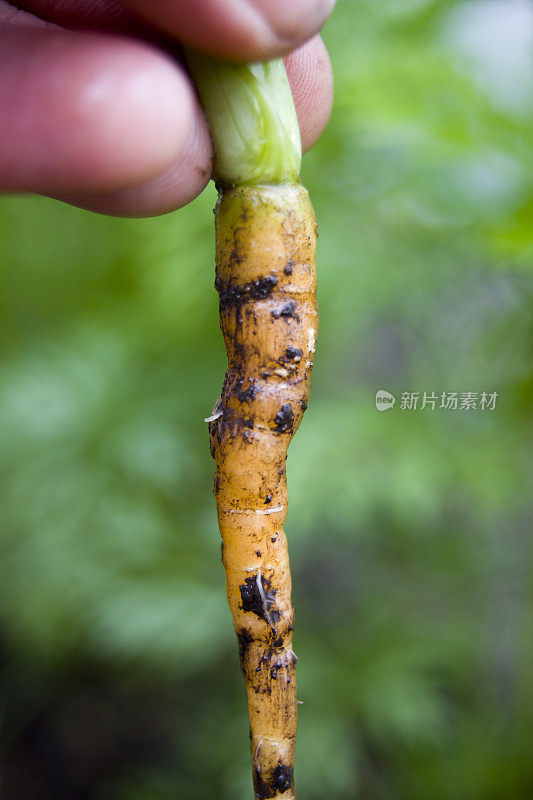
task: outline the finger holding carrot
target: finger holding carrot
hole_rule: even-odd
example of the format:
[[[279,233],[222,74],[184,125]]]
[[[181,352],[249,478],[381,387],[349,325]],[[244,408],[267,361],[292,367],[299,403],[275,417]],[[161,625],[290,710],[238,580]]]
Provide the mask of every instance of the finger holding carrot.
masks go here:
[[[212,147],[205,119],[179,53],[182,43],[233,61],[264,59],[297,48],[286,60],[305,150],[318,138],[328,116],[331,102],[331,73],[326,50],[316,33],[325,18],[329,5],[307,0],[281,3],[277,0],[64,0],[0,0],[0,192],[34,192],[49,195],[97,212],[125,216],[151,216],[171,211],[188,203],[203,191],[211,176]]]
[[[185,0],[83,0],[25,0],[17,8],[0,0],[0,117],[3,123],[0,150],[0,190],[41,192],[98,212],[126,215],[154,215],[187,203],[201,191],[213,173],[219,194],[216,212],[216,285],[220,302],[220,319],[229,365],[220,397],[209,420],[212,453],[216,463],[215,490],[229,605],[233,616],[248,699],[255,798],[293,800],[297,699],[290,568],[284,526],[288,501],[285,465],[288,446],[306,411],[318,323],[315,263],[316,225],[308,194],[299,181],[301,151],[316,139],[327,119],[331,102],[331,74],[323,45],[316,35],[284,60],[263,60],[280,55],[315,33],[332,5],[332,0],[199,0],[193,4]],[[177,43],[186,45],[187,65],[179,61]],[[191,70],[207,118],[206,122],[187,69]]]

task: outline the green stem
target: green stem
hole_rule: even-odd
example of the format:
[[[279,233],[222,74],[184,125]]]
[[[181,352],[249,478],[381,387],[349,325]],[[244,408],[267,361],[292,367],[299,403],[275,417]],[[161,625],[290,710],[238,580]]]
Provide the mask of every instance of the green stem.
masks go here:
[[[299,128],[291,92],[282,59],[252,64],[233,64],[217,61],[188,50],[187,59],[192,75],[208,120],[215,149],[214,180],[223,186],[294,183],[300,178],[301,146]]]

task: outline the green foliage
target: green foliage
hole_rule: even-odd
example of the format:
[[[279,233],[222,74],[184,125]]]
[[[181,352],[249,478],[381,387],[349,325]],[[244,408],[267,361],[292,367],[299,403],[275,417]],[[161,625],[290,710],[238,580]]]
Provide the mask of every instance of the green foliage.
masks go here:
[[[490,42],[485,61],[467,45],[469,29],[504,3],[459,5],[441,0],[341,1],[325,32],[336,74],[336,102],[330,126],[302,167],[319,218],[320,338],[311,405],[289,455],[290,512],[287,525],[294,577],[301,705],[297,780],[305,800],[530,800],[533,793],[532,600],[528,520],[533,374],[531,368],[531,258],[533,250],[532,106],[502,102],[489,79]],[[35,762],[36,729],[71,767],[85,757],[83,776],[60,791],[44,768],[33,797],[102,800],[225,799],[250,796],[246,712],[229,612],[226,608],[211,481],[213,473],[205,422],[219,391],[225,367],[213,283],[212,190],[190,206],[158,220],[107,220],[42,198],[1,200],[0,478],[1,482],[0,640],[3,652],[4,751],[9,764],[26,748]],[[392,392],[497,391],[495,411],[400,410],[377,413],[373,395],[382,387]],[[499,57],[511,59],[513,45],[501,41]],[[87,767],[95,752],[104,767]],[[6,787],[18,785],[10,769]]]

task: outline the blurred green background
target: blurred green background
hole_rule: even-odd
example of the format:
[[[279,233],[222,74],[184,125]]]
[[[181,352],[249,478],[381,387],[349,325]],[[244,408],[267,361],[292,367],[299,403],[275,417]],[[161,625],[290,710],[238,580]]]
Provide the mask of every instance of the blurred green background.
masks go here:
[[[341,0],[324,32],[336,74],[336,99],[330,126],[303,166],[319,222],[320,339],[310,408],[289,453],[289,534],[294,582],[301,700],[297,776],[300,795],[307,800],[529,800],[533,795],[533,604],[531,581],[531,480],[533,188],[533,6],[525,0],[454,3],[449,0]],[[0,696],[4,800],[229,800],[251,797],[246,708],[230,616],[226,604],[212,489],[213,470],[205,422],[219,391],[225,367],[213,280],[213,188],[192,205],[164,218],[138,221],[106,219],[39,197],[1,199],[0,492]],[[499,392],[495,410],[392,410],[378,414],[373,399],[376,391]]]

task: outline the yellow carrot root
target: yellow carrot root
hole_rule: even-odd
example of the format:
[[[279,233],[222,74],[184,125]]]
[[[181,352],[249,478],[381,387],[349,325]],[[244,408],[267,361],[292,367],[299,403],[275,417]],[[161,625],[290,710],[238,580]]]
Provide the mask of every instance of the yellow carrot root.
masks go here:
[[[220,397],[210,419],[211,450],[217,464],[215,491],[229,603],[233,616],[248,699],[255,799],[294,799],[294,761],[297,715],[295,659],[292,643],[294,624],[287,543],[283,527],[287,515],[286,451],[307,407],[318,320],[316,304],[316,225],[308,194],[299,183],[301,144],[296,112],[282,59],[256,64],[225,64],[189,51],[188,60],[208,120],[215,150],[214,177],[220,192],[216,210],[216,285],[220,300],[220,321],[228,358],[228,369]]]
[[[297,717],[296,660],[292,644],[294,622],[287,542],[283,529],[288,501],[285,467],[287,448],[307,406],[318,321],[315,272],[316,224],[307,192],[300,184],[245,186],[221,190],[216,209],[216,285],[220,301],[220,322],[228,358],[228,367],[222,391],[210,421],[211,452],[216,462],[215,492],[226,574],[227,594],[237,636],[248,701],[255,798],[295,799],[293,771]]]

